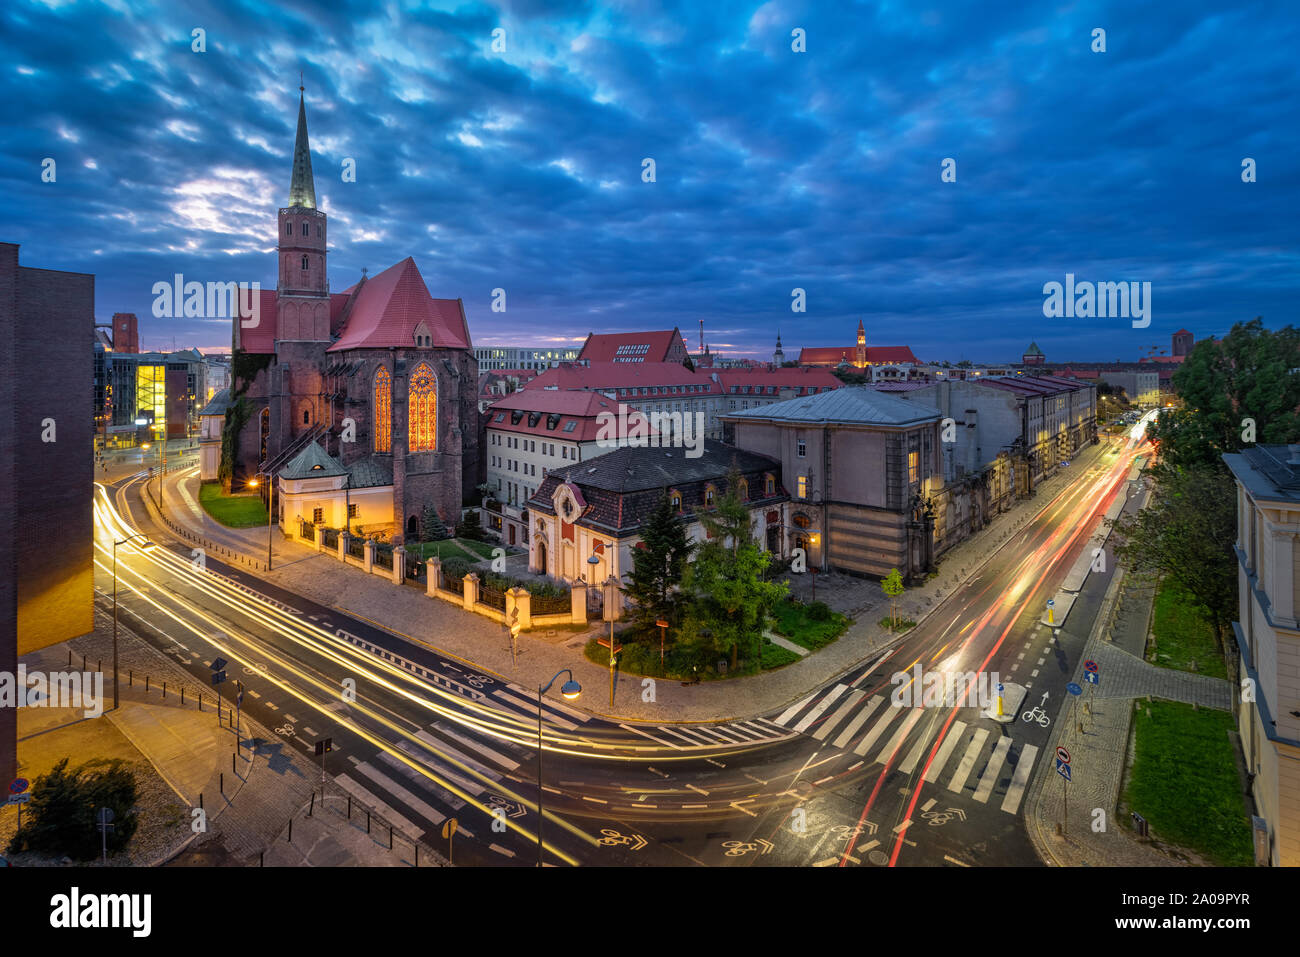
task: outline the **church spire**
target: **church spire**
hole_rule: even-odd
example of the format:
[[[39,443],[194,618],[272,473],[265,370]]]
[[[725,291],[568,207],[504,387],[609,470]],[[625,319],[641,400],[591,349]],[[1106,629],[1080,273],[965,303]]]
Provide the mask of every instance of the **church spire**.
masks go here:
[[[289,207],[316,208],[316,201],[305,112],[304,89],[300,81],[300,102],[289,201]]]
[[[865,333],[864,322],[860,318],[857,334],[857,344],[861,346],[865,345]]]

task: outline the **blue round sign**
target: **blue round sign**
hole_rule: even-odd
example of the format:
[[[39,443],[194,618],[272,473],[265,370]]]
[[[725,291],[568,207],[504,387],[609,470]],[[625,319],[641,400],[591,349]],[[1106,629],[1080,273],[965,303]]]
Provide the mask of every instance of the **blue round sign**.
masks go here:
[[[25,792],[29,786],[28,780],[23,778],[16,778],[11,783],[9,787],[10,793],[15,794],[20,794]]]
[[[1071,681],[1067,686],[1067,691],[1073,695],[1081,695],[1082,691],[1081,686]]]

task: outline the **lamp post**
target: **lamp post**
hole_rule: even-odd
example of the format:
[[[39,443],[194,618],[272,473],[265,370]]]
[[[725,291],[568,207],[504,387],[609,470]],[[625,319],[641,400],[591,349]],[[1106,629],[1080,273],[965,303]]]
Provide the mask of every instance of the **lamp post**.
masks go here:
[[[616,651],[614,633],[616,591],[618,580],[611,574],[603,586],[603,615],[610,623],[609,647],[610,653],[609,663],[610,675],[610,709],[612,714],[614,708]]]
[[[268,491],[268,516],[267,571],[272,569],[272,535],[275,522],[274,505],[274,479],[270,473],[258,471],[249,483],[250,487],[256,488],[258,484],[258,478],[263,476],[267,477]]]
[[[588,605],[590,606],[591,600],[591,596],[596,593],[590,588],[596,584],[596,570],[601,560],[593,550],[592,555],[586,560],[589,567],[589,572],[585,579],[588,586]]]
[[[582,690],[569,669],[562,669],[543,687],[539,685],[538,698],[538,769],[537,773],[538,785],[538,811],[537,844],[538,852],[537,867],[543,867],[543,841],[542,832],[544,820],[543,811],[544,795],[542,781],[543,742],[542,735],[542,698],[560,676],[566,674],[570,677],[561,687],[561,696],[568,700],[576,700],[580,695]]]
[[[118,626],[117,603],[116,551],[118,546],[137,538],[144,539],[140,547],[144,549],[154,548],[154,543],[148,540],[143,533],[136,533],[122,540],[114,542],[113,547],[112,573],[113,577],[113,638],[112,642],[113,684],[113,709],[116,710],[119,706],[118,655]]]

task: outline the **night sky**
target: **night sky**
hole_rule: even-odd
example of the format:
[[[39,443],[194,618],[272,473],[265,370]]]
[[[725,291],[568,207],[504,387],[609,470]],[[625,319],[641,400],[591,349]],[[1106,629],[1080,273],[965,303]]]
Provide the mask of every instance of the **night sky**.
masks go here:
[[[330,278],[334,292],[413,255],[434,297],[464,298],[475,346],[580,343],[588,332],[680,327],[694,350],[701,317],[714,349],[769,358],[779,325],[788,358],[802,346],[849,345],[862,318],[870,345],[910,345],[923,360],[1013,361],[1035,339],[1051,361],[1137,359],[1185,326],[1202,339],[1260,314],[1271,329],[1297,322],[1300,191],[1300,14],[1293,3],[1123,3],[719,2],[327,3],[6,2],[0,12],[0,189],[4,195],[0,241],[22,243],[22,265],[95,273],[98,321],[119,310],[139,313],[144,348],[229,348],[229,321],[152,318],[152,284],[182,272],[187,280],[276,282],[276,209],[286,203],[302,70],[318,204],[330,216]],[[1151,282],[1152,324],[1143,330],[1120,318],[1045,318],[1043,283],[1076,280]],[[791,313],[793,288],[806,289],[807,313]],[[1242,182],[1243,158],[1255,159],[1257,183]],[[941,182],[941,163],[956,159],[956,182]],[[490,309],[495,287],[506,289],[506,312]],[[1105,29],[1106,53],[1092,52],[1094,28]],[[355,159],[356,183],[341,181],[344,159]],[[56,160],[56,181],[42,182],[44,158]],[[642,182],[643,159],[655,160],[656,182]],[[194,28],[205,30],[206,52],[192,52]],[[804,30],[806,53],[792,51],[794,29]],[[492,51],[495,29],[504,29],[505,53]]]

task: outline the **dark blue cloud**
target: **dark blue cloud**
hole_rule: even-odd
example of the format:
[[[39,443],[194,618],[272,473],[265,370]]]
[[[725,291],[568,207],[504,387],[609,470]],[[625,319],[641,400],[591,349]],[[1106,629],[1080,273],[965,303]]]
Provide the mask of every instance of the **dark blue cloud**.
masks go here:
[[[909,344],[924,358],[1011,360],[1034,338],[1052,359],[1116,359],[1163,346],[1182,325],[1203,337],[1260,314],[1271,327],[1296,322],[1300,152],[1296,17],[1281,4],[1075,5],[1055,11],[1036,5],[752,3],[446,3],[394,12],[369,3],[12,3],[0,12],[0,184],[6,199],[1,240],[22,242],[24,264],[96,273],[98,313],[139,312],[146,346],[226,346],[223,323],[151,318],[151,285],[180,271],[188,278],[275,281],[275,211],[287,198],[300,69],[305,77],[318,198],[331,219],[331,284],[336,290],[412,254],[436,296],[464,297],[475,341],[485,345],[679,324],[693,344],[702,317],[711,343],[766,356],[780,325],[786,350],[851,342],[860,317],[873,344]],[[1042,286],[1070,272],[1080,279],[1151,281],[1154,319],[1146,330],[1121,319],[1045,319]],[[808,314],[790,313],[792,288],[807,290]],[[1260,181],[1241,183],[1240,162],[1255,158]],[[507,289],[508,312],[489,311],[493,288]],[[957,183],[939,181],[944,157],[957,160]],[[1089,50],[1094,27],[1107,30],[1105,54]],[[43,158],[57,160],[57,182],[40,181]],[[207,52],[191,52],[192,29],[206,30]],[[806,30],[807,53],[791,51],[792,29]],[[357,183],[341,182],[343,160],[356,160]],[[642,183],[643,159],[655,160],[657,182]],[[505,30],[506,53],[492,51],[494,29]]]

